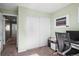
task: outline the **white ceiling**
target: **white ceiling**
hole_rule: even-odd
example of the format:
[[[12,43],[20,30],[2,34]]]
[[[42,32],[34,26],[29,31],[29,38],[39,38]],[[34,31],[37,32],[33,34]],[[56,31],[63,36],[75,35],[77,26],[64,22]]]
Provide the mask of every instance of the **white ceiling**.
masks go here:
[[[16,3],[18,4],[12,3],[0,3],[0,8],[11,10],[16,10],[18,5],[23,6],[27,8],[32,9],[38,11],[50,13],[54,12],[70,4],[71,3],[22,3],[20,4]]]

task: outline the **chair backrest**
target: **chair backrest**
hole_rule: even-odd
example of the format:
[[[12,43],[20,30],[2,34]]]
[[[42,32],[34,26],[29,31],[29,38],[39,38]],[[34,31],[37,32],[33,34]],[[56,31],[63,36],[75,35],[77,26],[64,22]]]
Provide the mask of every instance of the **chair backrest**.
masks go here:
[[[68,49],[70,48],[70,41],[69,34],[67,33],[60,33],[56,32],[56,36],[57,44],[58,51],[63,52]]]

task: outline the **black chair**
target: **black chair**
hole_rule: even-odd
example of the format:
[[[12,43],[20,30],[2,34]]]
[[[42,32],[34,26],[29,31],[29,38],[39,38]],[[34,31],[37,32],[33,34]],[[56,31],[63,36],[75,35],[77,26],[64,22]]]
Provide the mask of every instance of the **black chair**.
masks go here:
[[[67,33],[62,33],[56,32],[55,35],[56,33],[57,45],[57,52],[59,52],[63,55],[66,55],[67,52],[71,50],[71,46],[69,34]]]

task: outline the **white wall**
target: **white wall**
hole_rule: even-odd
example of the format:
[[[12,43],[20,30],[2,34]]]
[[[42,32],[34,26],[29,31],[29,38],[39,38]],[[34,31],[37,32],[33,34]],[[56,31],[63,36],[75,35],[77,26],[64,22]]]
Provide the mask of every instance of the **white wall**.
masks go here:
[[[26,10],[28,9],[24,7],[19,7],[18,21],[18,52],[26,51],[26,50],[39,47],[47,45],[47,41],[49,36],[50,36],[50,19],[48,15],[48,14],[38,12],[30,10]]]
[[[4,30],[3,25],[3,17],[1,13],[0,14],[0,55],[2,50],[3,50],[3,46],[4,42],[3,43],[4,37],[3,28]]]

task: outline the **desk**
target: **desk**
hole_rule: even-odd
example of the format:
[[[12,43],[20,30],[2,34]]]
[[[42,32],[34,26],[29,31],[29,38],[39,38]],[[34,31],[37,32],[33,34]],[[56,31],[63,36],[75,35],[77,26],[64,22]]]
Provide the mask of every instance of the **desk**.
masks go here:
[[[53,40],[48,40],[48,47],[54,50],[56,50],[56,42],[52,41]]]

